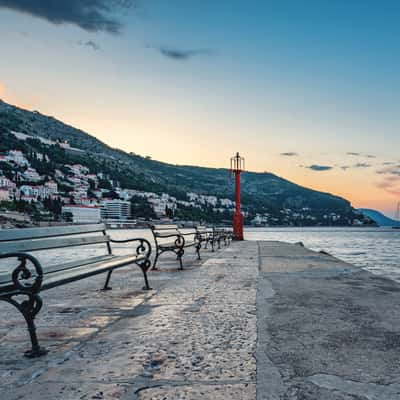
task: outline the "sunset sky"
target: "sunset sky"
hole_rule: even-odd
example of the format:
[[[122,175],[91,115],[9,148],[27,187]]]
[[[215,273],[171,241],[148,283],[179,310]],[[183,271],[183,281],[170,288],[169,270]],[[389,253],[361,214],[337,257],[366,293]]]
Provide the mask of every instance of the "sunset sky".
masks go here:
[[[400,191],[400,1],[338,0],[140,0],[136,2],[127,0],[0,0],[0,98],[8,102],[53,116],[86,131],[112,146],[171,163],[219,167],[228,167],[229,157],[239,150],[246,158],[246,168],[256,171],[269,171],[299,184],[345,197],[356,207],[376,208],[393,217]]]

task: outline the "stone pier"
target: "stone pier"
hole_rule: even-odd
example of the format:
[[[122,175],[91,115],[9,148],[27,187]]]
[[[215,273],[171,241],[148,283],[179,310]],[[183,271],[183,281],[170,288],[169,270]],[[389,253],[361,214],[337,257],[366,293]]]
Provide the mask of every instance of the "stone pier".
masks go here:
[[[79,282],[43,294],[44,307],[37,319],[39,339],[51,351],[47,357],[31,360],[21,356],[29,343],[23,320],[10,306],[0,302],[0,400],[42,400],[115,399],[166,400],[172,399],[337,400],[400,400],[400,285],[352,266],[325,254],[315,253],[300,246],[276,242],[248,242],[235,243],[214,253],[205,250],[202,262],[194,261],[194,255],[185,256],[186,270],[176,270],[176,260],[165,258],[159,262],[162,270],[149,274],[154,291],[146,292],[139,290],[142,283],[139,270],[121,270],[114,273],[111,292],[99,292],[104,277]]]

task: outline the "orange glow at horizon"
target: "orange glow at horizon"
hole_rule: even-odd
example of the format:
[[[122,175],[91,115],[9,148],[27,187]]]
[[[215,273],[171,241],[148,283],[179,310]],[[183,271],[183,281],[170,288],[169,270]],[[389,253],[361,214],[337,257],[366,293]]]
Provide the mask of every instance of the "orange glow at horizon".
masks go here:
[[[0,99],[1,99],[6,102],[20,108],[31,111],[33,108],[31,104],[27,102],[22,102],[18,100],[18,96],[17,96],[7,88],[5,84],[0,81]]]

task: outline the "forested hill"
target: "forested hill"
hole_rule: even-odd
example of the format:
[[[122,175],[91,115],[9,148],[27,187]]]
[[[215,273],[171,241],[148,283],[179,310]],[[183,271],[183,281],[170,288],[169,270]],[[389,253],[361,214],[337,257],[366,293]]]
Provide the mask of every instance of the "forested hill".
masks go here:
[[[230,179],[229,170],[191,166],[173,165],[157,161],[131,153],[112,148],[88,133],[68,125],[52,117],[43,115],[36,111],[27,111],[6,103],[0,100],[0,131],[3,135],[7,132],[16,131],[53,140],[68,141],[71,146],[84,150],[87,153],[83,157],[78,154],[74,155],[66,155],[69,161],[79,162],[89,167],[94,174],[98,171],[105,171],[114,179],[119,181],[122,187],[146,191],[163,192],[170,194],[182,199],[186,198],[186,193],[190,192],[227,197],[233,199],[233,183]],[[247,172],[242,175],[242,200],[245,207],[253,216],[257,213],[266,213],[279,216],[287,209],[296,210],[310,209],[319,221],[325,214],[334,213],[341,215],[341,224],[346,224],[357,216],[347,200],[333,195],[312,190],[292,183],[271,173],[263,173]]]

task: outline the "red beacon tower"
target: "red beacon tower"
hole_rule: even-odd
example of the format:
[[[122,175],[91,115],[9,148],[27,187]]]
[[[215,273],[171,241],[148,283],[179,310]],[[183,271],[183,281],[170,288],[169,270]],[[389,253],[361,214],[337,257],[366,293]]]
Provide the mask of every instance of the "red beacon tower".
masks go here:
[[[235,204],[236,202],[235,210],[233,218],[233,240],[243,240],[243,214],[241,213],[240,196],[240,176],[241,172],[245,170],[245,162],[244,158],[240,156],[237,151],[236,156],[232,157],[231,158],[230,172],[235,175]]]

